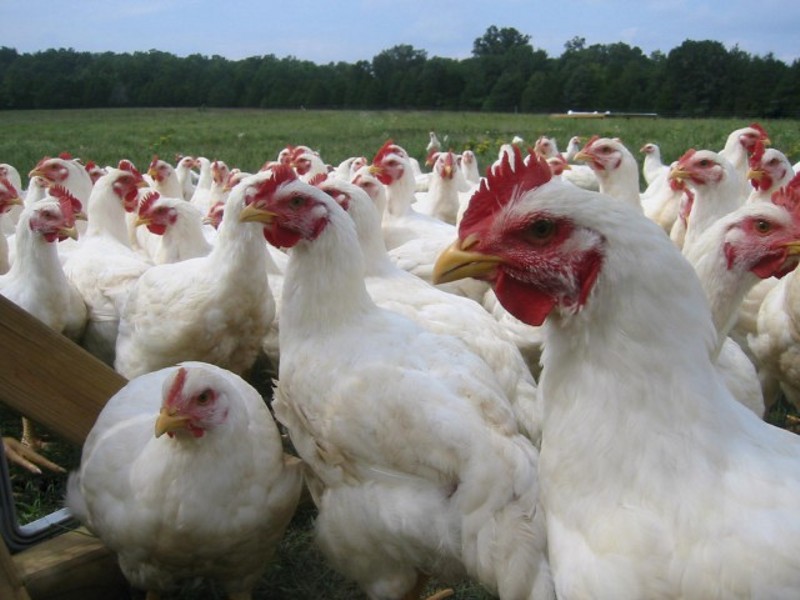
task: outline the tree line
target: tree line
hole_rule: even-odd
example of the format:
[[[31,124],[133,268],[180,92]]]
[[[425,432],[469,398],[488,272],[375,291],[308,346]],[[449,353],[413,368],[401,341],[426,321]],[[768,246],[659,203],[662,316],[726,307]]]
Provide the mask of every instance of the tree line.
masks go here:
[[[272,54],[236,60],[197,54],[181,57],[157,50],[129,53],[89,53],[63,48],[22,54],[10,47],[0,47],[0,109],[88,108],[111,107],[185,107],[450,110],[545,113],[569,111],[655,112],[665,116],[800,118],[800,59],[789,65],[769,54],[760,57],[710,40],[687,40],[666,54],[657,51],[646,56],[640,48],[621,43],[588,45],[581,36],[567,41],[559,58],[531,45],[531,38],[514,29],[491,27],[473,43],[471,56],[463,60],[432,56],[410,45],[397,45],[374,56],[371,61],[333,62],[322,65],[292,57],[279,58]]]

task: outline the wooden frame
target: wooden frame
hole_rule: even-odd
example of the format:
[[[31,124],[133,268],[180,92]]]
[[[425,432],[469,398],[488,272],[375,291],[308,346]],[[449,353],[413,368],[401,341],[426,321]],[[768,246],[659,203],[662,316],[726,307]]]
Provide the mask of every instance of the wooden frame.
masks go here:
[[[0,402],[43,426],[68,442],[81,446],[106,401],[126,383],[126,379],[62,335],[57,333],[0,295]],[[4,543],[0,544],[0,598],[14,600],[95,600],[124,597],[127,585],[117,566],[116,557],[93,536],[83,529],[58,535],[12,556]]]

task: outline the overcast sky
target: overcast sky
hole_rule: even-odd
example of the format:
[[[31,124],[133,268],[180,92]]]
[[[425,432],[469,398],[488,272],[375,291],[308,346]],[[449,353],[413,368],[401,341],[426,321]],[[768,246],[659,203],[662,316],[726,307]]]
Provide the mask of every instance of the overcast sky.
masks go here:
[[[425,0],[240,1],[234,0],[70,0],[0,0],[1,45],[26,53],[52,48],[66,48],[94,52],[130,52],[156,49],[182,56],[196,53],[208,56],[219,55],[233,60],[272,53],[279,58],[290,56],[319,63],[369,61],[383,50],[406,43],[428,55],[460,59],[470,56],[474,40],[483,35],[489,26],[512,27],[529,37],[534,48],[546,50],[550,57],[560,57],[565,42],[576,36],[585,38],[587,45],[620,42],[639,47],[647,54],[657,50],[667,53],[685,40],[717,40],[729,49],[736,45],[749,54],[763,56],[770,52],[788,64],[800,57],[800,3],[796,0],[546,0]]]

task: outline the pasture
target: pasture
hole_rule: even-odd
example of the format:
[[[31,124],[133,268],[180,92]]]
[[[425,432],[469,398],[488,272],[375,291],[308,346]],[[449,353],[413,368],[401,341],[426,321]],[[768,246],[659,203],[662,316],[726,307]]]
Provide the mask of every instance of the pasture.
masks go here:
[[[247,110],[188,109],[121,109],[0,112],[3,135],[0,139],[0,162],[14,165],[24,177],[43,156],[68,152],[77,157],[103,165],[127,158],[144,171],[154,154],[173,162],[176,154],[202,155],[248,171],[256,171],[265,161],[274,159],[283,146],[305,144],[319,151],[325,161],[334,166],[350,156],[363,155],[370,159],[381,145],[390,138],[423,163],[429,130],[435,131],[445,147],[458,151],[470,148],[476,152],[482,171],[495,159],[500,145],[519,135],[531,146],[540,134],[555,138],[562,151],[572,135],[619,137],[641,161],[638,149],[648,141],[659,144],[664,162],[674,161],[689,148],[721,149],[729,132],[753,122],[749,119],[699,119],[621,118],[589,119],[554,118],[548,115],[450,112]],[[299,511],[278,555],[257,591],[255,599],[312,598],[339,600],[362,597],[357,588],[326,567],[310,536],[315,511],[308,505]],[[26,522],[59,507],[66,477],[52,474],[33,476],[13,465],[11,470],[20,519]],[[783,151],[793,164],[800,159],[800,121],[760,120],[775,147]],[[56,442],[47,454],[67,468],[76,468],[80,449],[64,447]],[[19,419],[0,406],[0,425],[4,435],[19,435]],[[460,587],[453,598],[479,600],[491,597],[476,586]],[[223,598],[218,590],[191,588],[179,598]]]
[[[688,147],[721,149],[729,132],[751,123],[746,119],[583,118],[554,118],[548,115],[415,111],[324,111],[219,109],[132,109],[17,111],[0,112],[3,134],[0,144],[0,161],[11,164],[26,174],[42,156],[65,153],[101,164],[116,164],[122,157],[145,169],[154,154],[171,161],[178,154],[203,155],[249,172],[257,169],[287,145],[305,144],[319,151],[324,160],[333,166],[353,155],[364,155],[370,158],[389,137],[418,159],[424,159],[429,130],[435,130],[444,146],[459,151],[469,148],[477,153],[482,169],[496,157],[500,145],[519,135],[531,146],[540,135],[555,137],[562,151],[572,135],[619,137],[638,158],[638,149],[647,142],[658,143],[665,163],[677,159]],[[775,147],[781,150],[794,162],[800,159],[800,121],[761,120]]]

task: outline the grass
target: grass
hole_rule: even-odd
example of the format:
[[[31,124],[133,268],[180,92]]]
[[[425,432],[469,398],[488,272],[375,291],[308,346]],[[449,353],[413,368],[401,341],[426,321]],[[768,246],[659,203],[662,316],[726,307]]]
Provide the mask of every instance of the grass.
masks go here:
[[[98,110],[2,111],[0,117],[4,134],[0,142],[0,161],[13,165],[26,174],[41,157],[67,151],[86,160],[93,160],[100,164],[116,164],[120,158],[128,158],[141,168],[146,166],[155,153],[171,161],[176,154],[202,155],[223,160],[246,171],[256,170],[267,160],[274,159],[280,149],[289,144],[305,144],[317,149],[328,163],[335,165],[350,156],[363,155],[371,158],[384,141],[391,138],[418,159],[424,159],[429,130],[433,130],[455,150],[470,148],[476,151],[483,167],[496,158],[499,146],[519,134],[531,145],[540,134],[555,137],[562,151],[572,135],[620,137],[635,154],[647,142],[659,143],[665,161],[676,160],[688,147],[720,149],[731,131],[749,124],[748,120],[724,119],[558,119],[543,115],[417,111],[409,112],[239,110],[229,109],[106,109]],[[800,160],[800,121],[762,121],[775,146],[785,152],[793,162]]]
[[[17,111],[0,113],[3,136],[0,140],[0,162],[14,165],[24,177],[40,158],[65,151],[100,164],[114,164],[126,157],[144,169],[155,153],[171,161],[177,153],[215,157],[249,172],[257,169],[287,144],[306,144],[318,150],[326,161],[335,165],[354,154],[370,157],[390,137],[422,161],[430,129],[455,150],[475,149],[483,169],[496,157],[499,146],[519,134],[531,145],[540,134],[555,137],[562,151],[571,135],[619,137],[635,153],[646,142],[659,143],[665,161],[673,161],[689,147],[721,149],[729,132],[748,124],[749,120],[585,119],[556,119],[543,115],[429,112],[292,111],[169,109],[113,109],[105,110]],[[328,568],[311,539],[315,510],[307,506],[297,513],[278,554],[255,593],[255,599],[314,598],[345,600],[363,597],[355,586]],[[19,520],[25,523],[61,507],[66,476],[47,473],[36,477],[12,465],[12,480]],[[800,159],[800,121],[761,121],[775,146],[785,152],[793,163]],[[48,455],[67,468],[76,468],[79,461],[79,450],[54,440]],[[19,436],[19,418],[0,407],[0,426],[4,435]],[[458,587],[455,599],[480,600],[492,597],[476,585]],[[212,587],[188,588],[178,598],[222,598],[220,591]],[[781,406],[770,417],[771,422],[784,427],[792,412]]]

